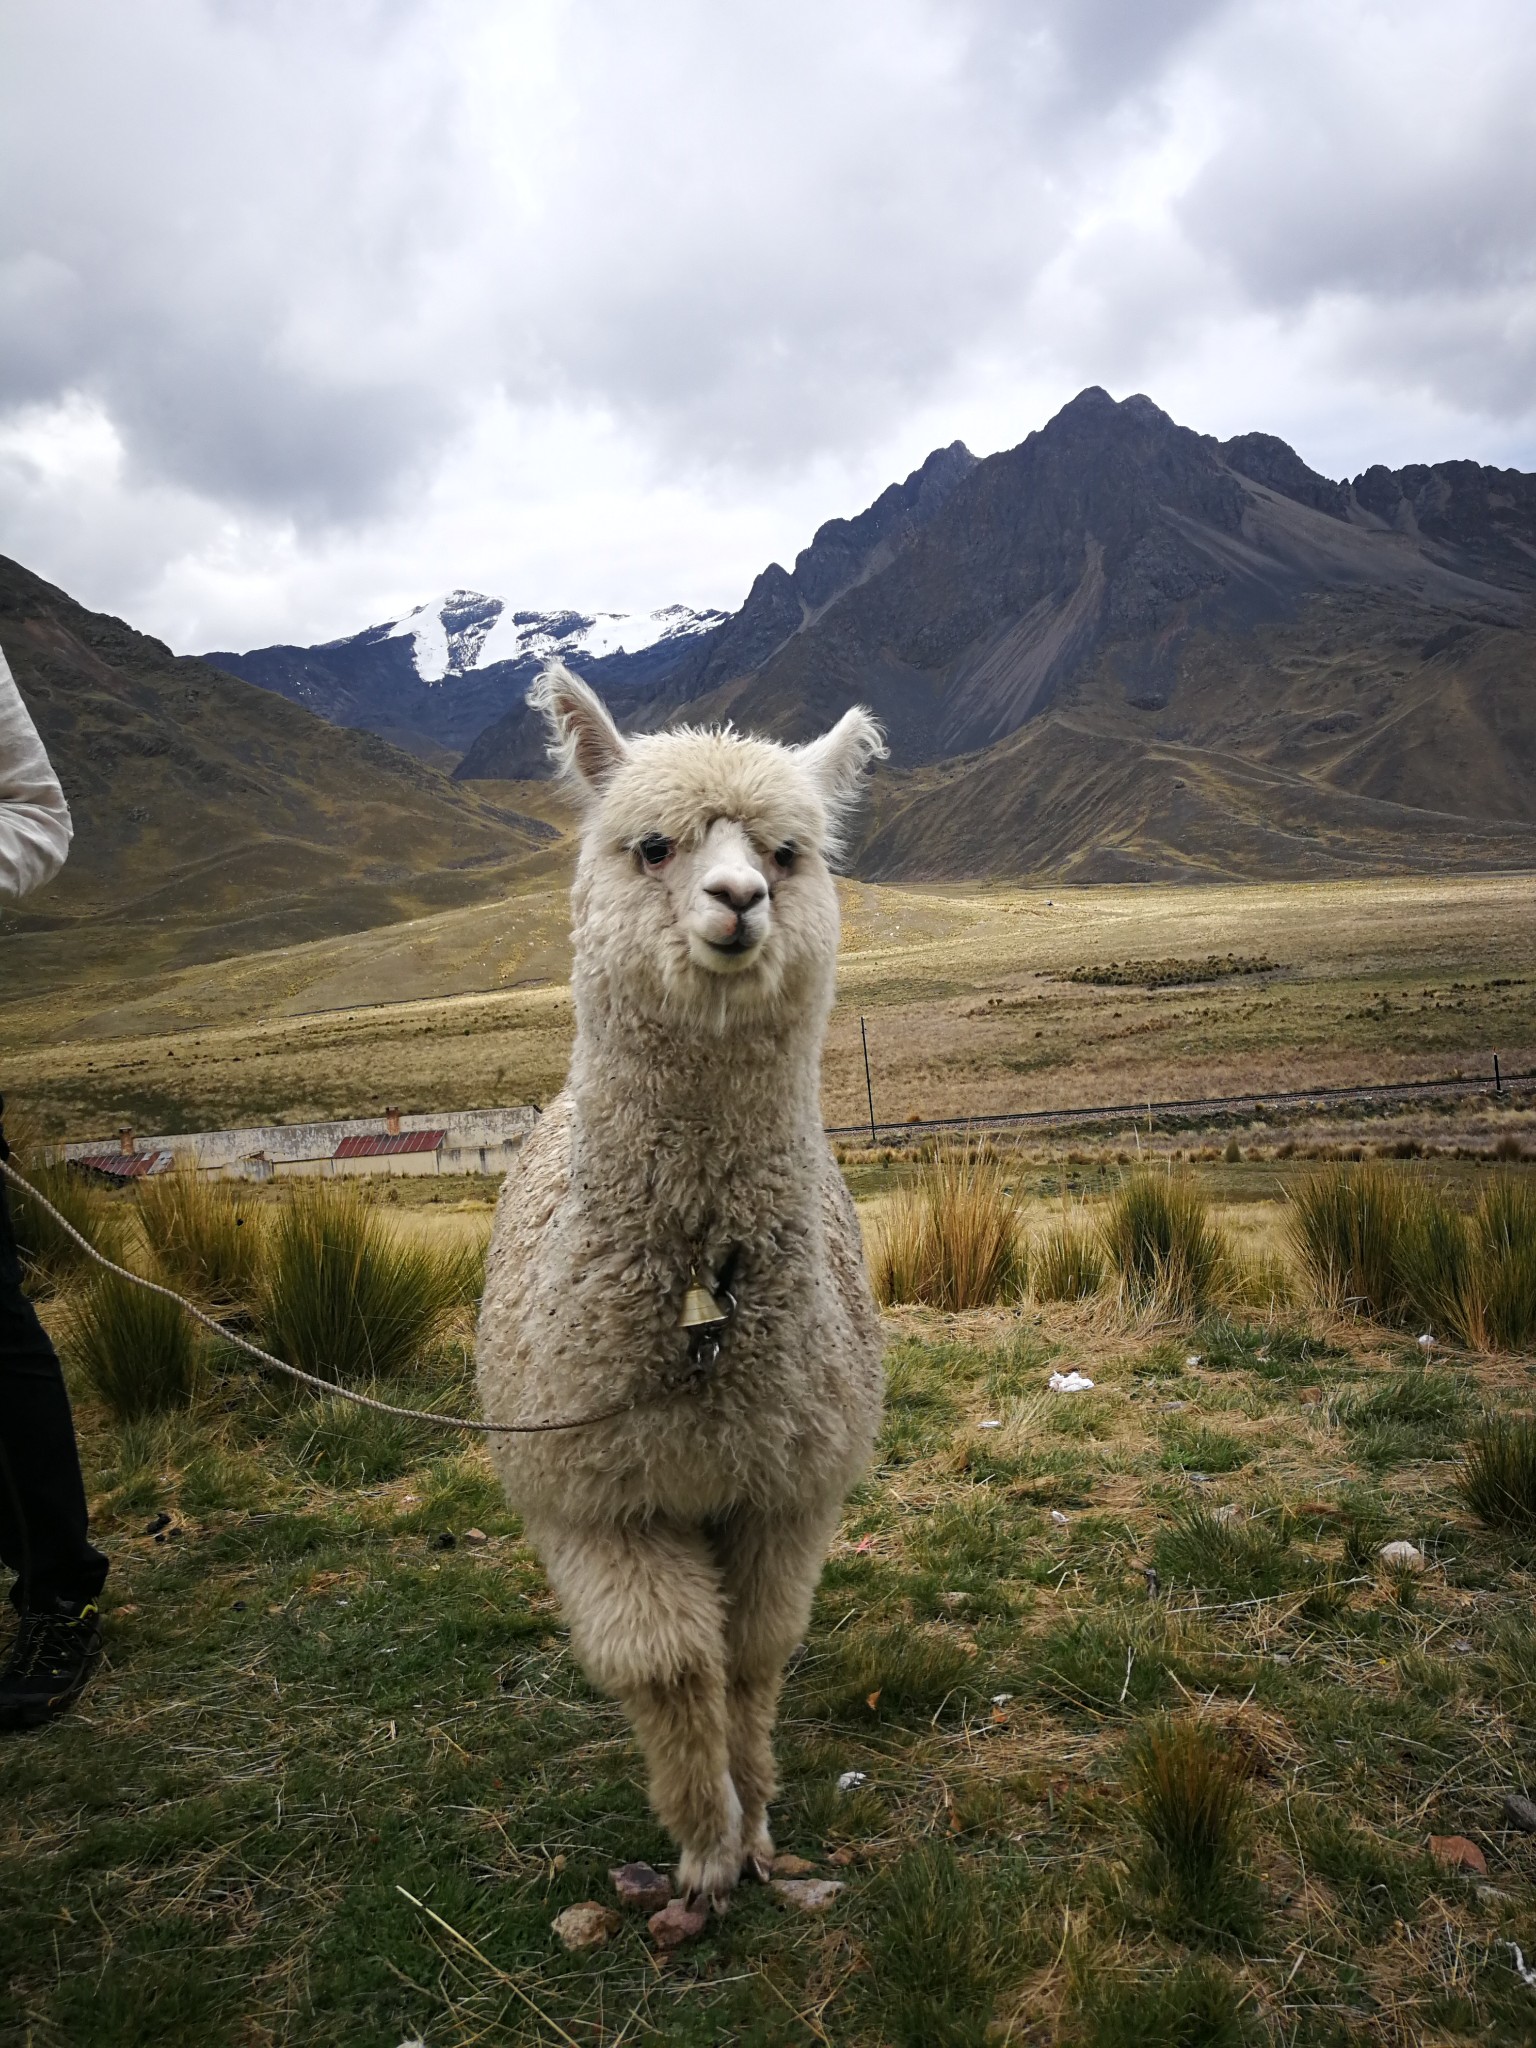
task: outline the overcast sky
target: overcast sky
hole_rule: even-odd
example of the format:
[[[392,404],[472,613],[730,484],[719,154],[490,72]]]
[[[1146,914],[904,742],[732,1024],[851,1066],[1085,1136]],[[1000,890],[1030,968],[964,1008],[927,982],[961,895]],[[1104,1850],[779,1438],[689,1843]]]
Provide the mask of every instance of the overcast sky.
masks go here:
[[[1148,393],[1183,423],[1215,433],[1274,430],[1326,474],[1457,455],[1536,470],[1536,7],[1510,0],[690,0],[10,0],[0,15],[0,550],[186,651],[338,636],[460,584],[533,608],[738,604],[754,574],[956,436],[983,454],[1016,443],[1086,384]]]

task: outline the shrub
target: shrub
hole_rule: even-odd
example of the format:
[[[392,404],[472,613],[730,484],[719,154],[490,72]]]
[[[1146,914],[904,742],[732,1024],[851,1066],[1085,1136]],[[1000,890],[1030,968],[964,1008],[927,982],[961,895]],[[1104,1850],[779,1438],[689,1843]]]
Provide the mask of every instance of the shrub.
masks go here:
[[[1469,1510],[1487,1526],[1528,1531],[1536,1527],[1536,1417],[1493,1413],[1485,1415],[1468,1444],[1456,1489]]]
[[[1151,1875],[1185,1911],[1211,1926],[1231,1922],[1238,1899],[1238,1856],[1248,1827],[1250,1758],[1218,1729],[1195,1717],[1161,1717],[1136,1739],[1131,1750],[1129,1777],[1131,1809],[1147,1840]]]
[[[1123,1290],[1133,1304],[1180,1316],[1200,1313],[1215,1299],[1231,1276],[1231,1256],[1224,1236],[1211,1220],[1205,1198],[1189,1178],[1143,1172],[1129,1178],[1114,1197],[1100,1226],[1101,1241],[1110,1262],[1119,1275]]]
[[[1034,1248],[1030,1264],[1031,1285],[1036,1298],[1042,1301],[1082,1300],[1095,1294],[1103,1283],[1104,1261],[1100,1246],[1087,1228],[1065,1220],[1051,1228]]]
[[[54,1293],[82,1269],[92,1266],[87,1254],[70,1238],[54,1219],[23,1192],[6,1181],[6,1197],[11,1205],[17,1242],[29,1292],[38,1296]],[[64,1163],[18,1158],[17,1164],[42,1197],[54,1205],[85,1238],[106,1256],[121,1261],[124,1235],[121,1216],[81,1173]]]
[[[1382,1167],[1328,1165],[1307,1176],[1293,1192],[1290,1231],[1296,1252],[1324,1299],[1338,1306],[1352,1305],[1374,1316],[1391,1316],[1400,1304],[1398,1253],[1405,1208],[1404,1184]]]
[[[244,1307],[253,1303],[259,1287],[262,1244],[262,1218],[248,1191],[228,1182],[201,1180],[194,1168],[181,1167],[140,1184],[136,1201],[141,1229],[163,1275],[172,1284],[217,1310]]]
[[[1465,1217],[1427,1189],[1411,1187],[1402,1190],[1401,1213],[1395,1255],[1394,1312],[1401,1318],[1466,1338],[1472,1273],[1473,1244]]]
[[[1026,1281],[1027,1265],[1015,1205],[1005,1186],[1002,1168],[992,1159],[949,1154],[928,1165],[914,1186],[897,1191],[878,1231],[872,1263],[873,1288],[882,1303],[917,1302],[951,1311],[987,1306],[1019,1295]]]
[[[397,1375],[415,1367],[454,1309],[472,1300],[476,1262],[467,1255],[452,1257],[398,1241],[355,1189],[319,1182],[303,1187],[280,1212],[268,1235],[259,1313],[266,1345],[279,1356],[317,1376],[344,1385]]]
[[[200,1382],[205,1348],[199,1327],[175,1303],[104,1271],[91,1284],[73,1317],[68,1338],[71,1353],[91,1388],[120,1421],[131,1421],[190,1405]]]

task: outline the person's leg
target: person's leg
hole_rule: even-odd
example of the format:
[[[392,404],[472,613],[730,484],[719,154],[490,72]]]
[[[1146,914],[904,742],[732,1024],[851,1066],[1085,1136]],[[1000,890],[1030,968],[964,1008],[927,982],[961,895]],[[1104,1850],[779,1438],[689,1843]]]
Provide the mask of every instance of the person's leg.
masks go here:
[[[108,1561],[88,1540],[87,1510],[70,1405],[56,1353],[22,1287],[20,1265],[5,1187],[0,1183],[0,1560],[16,1575],[11,1597],[23,1620],[9,1664],[0,1675],[0,1726],[29,1725],[68,1704],[88,1676],[100,1646],[95,1602],[107,1575]]]

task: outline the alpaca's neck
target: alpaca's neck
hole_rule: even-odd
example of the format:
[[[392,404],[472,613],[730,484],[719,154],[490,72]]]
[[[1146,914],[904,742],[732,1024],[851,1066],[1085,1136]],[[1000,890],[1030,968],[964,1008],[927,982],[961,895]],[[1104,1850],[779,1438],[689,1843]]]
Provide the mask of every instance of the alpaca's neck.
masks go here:
[[[797,1148],[821,1130],[820,1067],[831,974],[763,1016],[722,1031],[701,1028],[645,1002],[634,1002],[600,970],[584,972],[579,960],[573,985],[578,1025],[569,1083],[579,1125],[590,1140],[620,1145],[641,1171],[668,1159],[677,1167],[696,1159],[703,1174],[746,1172],[755,1153]]]

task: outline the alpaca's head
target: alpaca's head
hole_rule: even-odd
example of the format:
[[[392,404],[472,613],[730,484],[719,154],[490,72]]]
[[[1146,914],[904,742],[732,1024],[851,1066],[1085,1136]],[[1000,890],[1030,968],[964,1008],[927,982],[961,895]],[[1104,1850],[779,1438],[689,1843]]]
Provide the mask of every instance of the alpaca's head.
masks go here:
[[[763,1012],[787,993],[829,985],[838,939],[837,903],[830,867],[868,764],[886,752],[878,725],[863,708],[852,709],[823,737],[801,748],[724,731],[682,730],[625,738],[589,687],[557,665],[541,675],[530,698],[550,722],[552,753],[575,788],[587,812],[575,896],[579,948],[632,1003],[678,1009],[720,1025]]]

